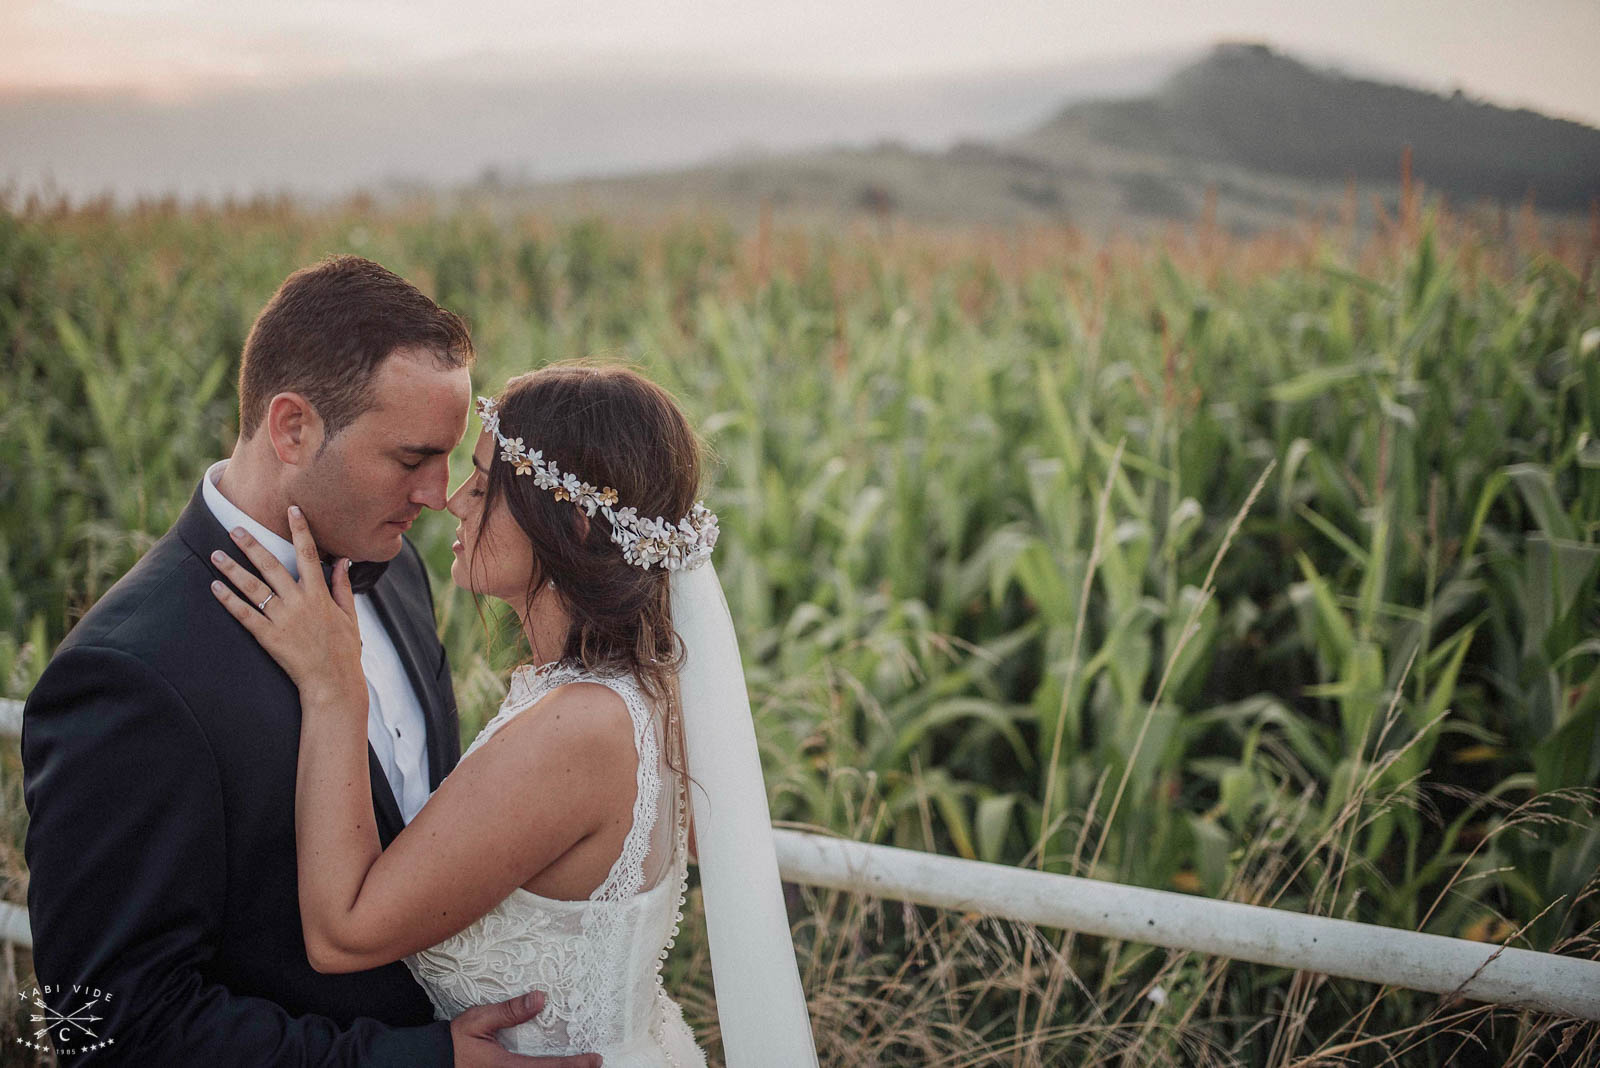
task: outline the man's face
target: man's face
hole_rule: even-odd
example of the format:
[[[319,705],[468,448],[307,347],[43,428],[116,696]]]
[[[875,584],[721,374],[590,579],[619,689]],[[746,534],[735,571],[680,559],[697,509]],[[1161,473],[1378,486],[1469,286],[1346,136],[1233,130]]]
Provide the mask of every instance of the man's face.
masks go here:
[[[470,374],[466,368],[441,369],[428,354],[398,349],[381,363],[372,383],[376,403],[336,435],[305,468],[299,469],[289,491],[290,500],[303,508],[319,548],[330,557],[345,556],[357,561],[387,561],[400,552],[403,534],[424,508],[443,509],[447,497],[449,453],[465,431],[471,392]]]

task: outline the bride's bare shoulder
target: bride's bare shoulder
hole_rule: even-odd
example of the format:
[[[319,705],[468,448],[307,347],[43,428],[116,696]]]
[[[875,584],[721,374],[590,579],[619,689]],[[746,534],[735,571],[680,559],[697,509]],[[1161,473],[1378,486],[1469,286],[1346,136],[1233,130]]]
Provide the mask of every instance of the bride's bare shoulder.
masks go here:
[[[634,753],[634,728],[626,702],[618,692],[599,682],[576,680],[555,687],[499,730],[484,746],[486,750],[499,745],[517,748],[555,746],[576,756],[616,757]]]

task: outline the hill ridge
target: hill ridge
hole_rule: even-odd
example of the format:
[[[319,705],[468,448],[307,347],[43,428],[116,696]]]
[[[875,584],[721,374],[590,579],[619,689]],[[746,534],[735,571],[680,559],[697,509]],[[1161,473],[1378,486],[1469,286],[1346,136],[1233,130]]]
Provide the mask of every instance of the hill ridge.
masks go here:
[[[1155,93],[1144,96],[1070,104],[1035,130],[1014,141],[1014,146],[1048,159],[1089,140],[1122,151],[1235,166],[1250,171],[1323,181],[1394,179],[1403,148],[1410,147],[1415,175],[1433,188],[1461,196],[1519,200],[1531,192],[1540,206],[1579,211],[1600,195],[1600,131],[1574,121],[1488,103],[1458,91],[1450,95],[1315,68],[1261,43],[1221,43],[1201,60],[1174,73]]]

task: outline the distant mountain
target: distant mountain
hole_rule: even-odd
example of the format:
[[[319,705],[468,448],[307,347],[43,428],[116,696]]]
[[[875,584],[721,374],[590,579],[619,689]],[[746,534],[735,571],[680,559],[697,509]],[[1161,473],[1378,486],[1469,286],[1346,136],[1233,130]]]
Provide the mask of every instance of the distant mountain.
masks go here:
[[[622,178],[578,180],[493,191],[531,209],[632,215],[705,210],[747,222],[766,209],[797,221],[900,217],[939,225],[1069,223],[1094,232],[1197,219],[1208,202],[1219,225],[1240,234],[1284,225],[1313,212],[1354,209],[1356,225],[1371,225],[1379,204],[1392,214],[1399,191],[1402,152],[1411,147],[1413,176],[1461,206],[1520,204],[1531,191],[1540,212],[1572,216],[1600,197],[1600,130],[1573,122],[1318,69],[1260,45],[1222,44],[1144,90],[1069,103],[1043,124],[1008,138],[966,141],[941,152],[894,143],[715,161],[701,166]],[[1352,179],[1361,193],[1353,203],[1345,197]]]
[[[1068,223],[1094,232],[1196,219],[1210,204],[1217,224],[1239,233],[1277,227],[1312,212],[1354,208],[1359,226],[1394,208],[1404,148],[1411,148],[1413,175],[1458,205],[1521,203],[1531,190],[1539,210],[1572,216],[1600,197],[1600,130],[1578,123],[1320,69],[1261,45],[1223,44],[1206,53],[1152,55],[1083,65],[897,81],[806,83],[707,71],[652,68],[609,75],[542,69],[519,57],[482,57],[471,64],[291,87],[243,88],[168,104],[115,95],[0,95],[0,192],[9,180],[24,190],[49,178],[68,194],[218,196],[280,190],[326,198],[353,191],[475,200],[531,211],[646,216],[703,211],[750,223],[767,212],[796,223],[898,218],[939,225]],[[1353,178],[1361,195],[1344,199]]]
[[[1466,197],[1518,201],[1532,191],[1539,206],[1580,211],[1600,195],[1600,130],[1524,110],[1507,110],[1457,93],[1449,97],[1312,68],[1260,44],[1225,44],[1197,63],[1178,72],[1152,95],[1071,104],[1045,125],[1012,143],[1011,148],[1042,159],[1068,159],[1086,141],[1130,152],[1232,165],[1245,170],[1321,181],[1391,181],[1398,175],[1403,148],[1411,147],[1413,174],[1435,189]]]

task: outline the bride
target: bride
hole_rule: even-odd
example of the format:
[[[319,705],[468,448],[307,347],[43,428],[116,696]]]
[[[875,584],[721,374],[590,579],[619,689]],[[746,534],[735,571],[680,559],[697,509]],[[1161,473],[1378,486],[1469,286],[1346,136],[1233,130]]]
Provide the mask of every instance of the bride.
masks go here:
[[[744,680],[725,600],[710,561],[717,519],[697,501],[700,448],[669,393],[622,366],[557,365],[513,379],[499,398],[478,401],[483,428],[473,452],[473,473],[451,495],[447,508],[460,522],[451,577],[460,587],[507,601],[519,618],[531,655],[512,675],[506,700],[415,818],[385,851],[379,845],[368,778],[367,693],[347,560],[333,567],[330,589],[303,514],[288,510],[301,573],[298,580],[246,534],[240,544],[262,577],[232,564],[214,594],[280,664],[300,689],[302,716],[295,804],[300,909],[308,956],[319,972],[351,972],[403,959],[444,1018],[538,988],[548,995],[542,1014],[499,1035],[511,1052],[548,1056],[599,1052],[608,1066],[704,1065],[704,1056],[658,974],[679,928],[689,853],[697,848],[724,1051],[730,1065],[817,1063],[781,897]]]

